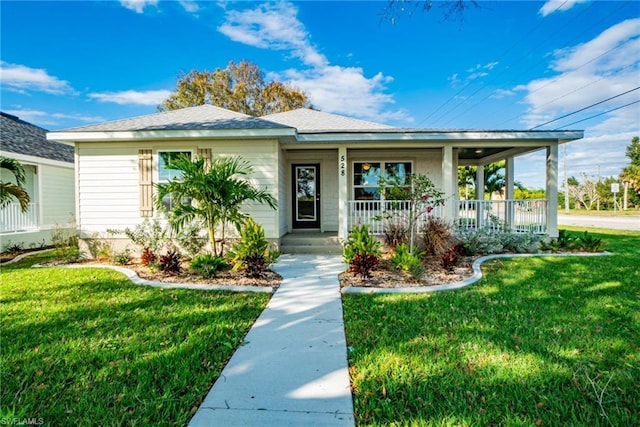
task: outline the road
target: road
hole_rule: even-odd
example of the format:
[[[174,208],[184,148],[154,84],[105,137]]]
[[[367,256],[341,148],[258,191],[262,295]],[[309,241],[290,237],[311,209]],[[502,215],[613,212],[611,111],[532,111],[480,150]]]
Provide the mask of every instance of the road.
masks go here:
[[[640,216],[597,216],[575,215],[570,215],[558,214],[558,225],[565,225],[598,228],[626,230],[640,231]]]

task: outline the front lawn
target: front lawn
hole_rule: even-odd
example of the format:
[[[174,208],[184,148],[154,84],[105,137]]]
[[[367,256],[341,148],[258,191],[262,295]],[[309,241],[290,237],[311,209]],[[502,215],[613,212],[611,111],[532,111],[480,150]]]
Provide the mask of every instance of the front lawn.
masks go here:
[[[231,355],[268,302],[269,296],[265,294],[155,289],[133,285],[120,274],[112,271],[93,269],[30,269],[31,264],[48,260],[52,255],[35,255],[14,265],[0,267],[0,314],[2,322],[0,382],[0,418],[40,419],[48,425],[183,425],[188,421]]]
[[[604,257],[536,258],[494,260],[484,265],[485,278],[475,285],[458,291],[416,295],[344,295],[343,301],[357,425],[457,426],[480,425],[531,426],[540,425],[620,426],[635,425],[640,417],[640,249],[640,233],[620,232],[615,234],[596,234],[605,239],[613,255]]]

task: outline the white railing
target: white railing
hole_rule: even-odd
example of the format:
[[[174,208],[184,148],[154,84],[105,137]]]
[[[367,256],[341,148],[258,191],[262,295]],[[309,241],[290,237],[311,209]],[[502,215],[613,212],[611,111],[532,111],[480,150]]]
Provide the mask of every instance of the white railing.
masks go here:
[[[408,224],[411,213],[411,201],[404,200],[398,201],[381,201],[347,201],[347,229],[350,230],[353,226],[364,225],[368,224],[373,235],[383,235],[385,228],[397,224]],[[420,223],[426,222],[429,216],[442,216],[442,207],[438,206],[433,208],[430,212],[424,212],[418,219],[418,228],[420,228]]]
[[[547,200],[459,200],[458,205],[458,215],[456,222],[459,227],[471,229],[489,228],[519,232],[530,232],[540,234],[546,233],[547,227],[546,210]]]
[[[470,229],[490,228],[518,232],[531,232],[543,235],[547,231],[546,210],[547,200],[459,200],[456,217],[447,220],[460,227]],[[383,235],[385,228],[397,223],[408,224],[410,215],[411,201],[347,201],[347,231],[354,226],[368,224],[373,235]],[[418,219],[417,229],[421,229],[421,224],[427,221],[430,216],[443,217],[443,208],[439,205],[430,212],[425,212]]]
[[[10,204],[1,209],[0,210],[0,233],[8,233],[28,231],[38,230],[39,226],[39,213],[38,204],[34,203],[31,203],[27,212],[22,212],[19,203],[10,203]]]

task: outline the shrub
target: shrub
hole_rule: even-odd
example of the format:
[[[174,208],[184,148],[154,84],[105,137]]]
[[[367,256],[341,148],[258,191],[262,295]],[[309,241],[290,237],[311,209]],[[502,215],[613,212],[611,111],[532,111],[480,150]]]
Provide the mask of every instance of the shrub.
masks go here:
[[[408,236],[408,231],[406,226],[398,219],[386,219],[384,226],[384,234],[383,238],[386,245],[391,248],[395,248],[399,245],[407,242]]]
[[[535,252],[537,248],[537,244],[541,241],[541,236],[530,233],[518,233],[504,232],[499,234],[499,238],[501,239],[504,252],[523,253],[528,253]]]
[[[401,244],[396,247],[395,252],[391,260],[391,264],[393,268],[407,272],[415,279],[419,279],[424,273],[424,267],[421,260],[423,254],[419,252],[414,248],[414,253],[412,254],[407,244]]]
[[[175,241],[178,246],[188,258],[193,258],[200,253],[208,241],[207,236],[202,236],[203,224],[199,221],[195,220],[181,226],[175,234]]]
[[[157,255],[148,247],[145,247],[141,255],[141,261],[143,265],[148,266],[152,265],[156,263],[158,259]]]
[[[164,255],[160,256],[159,261],[159,266],[161,270],[166,274],[172,276],[181,273],[181,266],[180,264],[181,260],[181,256],[174,248]]]
[[[266,239],[263,226],[258,224],[253,219],[249,218],[240,230],[240,239],[234,243],[231,250],[227,254],[233,265],[233,269],[245,271],[250,277],[262,277],[269,266],[278,258],[280,254],[277,250],[272,250],[270,242]]]
[[[439,256],[445,252],[450,245],[452,237],[452,228],[445,220],[435,217],[429,217],[422,229],[422,239],[425,251],[431,255]]]
[[[130,263],[132,259],[131,252],[128,248],[121,252],[114,253],[112,259],[115,264],[122,265],[126,265]]]
[[[502,253],[504,250],[504,246],[500,237],[501,232],[487,228],[482,228],[484,229],[474,230],[462,229],[457,231],[456,236],[460,243],[462,243],[466,251],[470,255],[484,255],[496,253]]]
[[[3,253],[11,254],[18,253],[24,250],[24,244],[23,242],[19,242],[13,243],[10,239],[7,243],[7,245],[4,250]]]
[[[162,250],[166,243],[166,237],[167,233],[165,228],[161,224],[159,219],[155,218],[151,221],[146,217],[143,222],[138,224],[132,229],[127,227],[125,230],[108,230],[109,233],[114,234],[124,233],[135,245],[140,247],[141,249],[148,248],[154,253],[158,253]]]
[[[349,264],[351,272],[364,278],[370,278],[372,269],[378,265],[381,254],[381,243],[374,238],[369,232],[369,226],[367,225],[353,227],[348,238],[344,245],[343,256],[346,263]]]
[[[79,241],[75,219],[72,218],[68,225],[62,225],[56,224],[51,231],[51,237],[52,243],[56,250],[57,256],[65,262],[72,262],[78,260],[80,257],[80,253],[78,245]]]
[[[588,252],[598,252],[603,250],[605,245],[601,238],[597,238],[592,235],[589,235],[586,230],[582,235],[577,238],[580,249],[584,250]]]
[[[448,271],[452,271],[458,265],[465,250],[464,244],[457,243],[450,246],[448,250],[442,255],[441,260],[441,264],[444,269]]]
[[[559,234],[557,238],[550,239],[549,241],[542,241],[540,245],[540,249],[544,251],[549,251],[554,252],[573,250],[576,246],[577,240],[574,235],[565,230],[559,230]]]
[[[218,271],[228,269],[229,267],[225,258],[220,256],[216,256],[209,254],[202,254],[193,258],[190,264],[190,268],[196,273],[206,278],[214,278]]]

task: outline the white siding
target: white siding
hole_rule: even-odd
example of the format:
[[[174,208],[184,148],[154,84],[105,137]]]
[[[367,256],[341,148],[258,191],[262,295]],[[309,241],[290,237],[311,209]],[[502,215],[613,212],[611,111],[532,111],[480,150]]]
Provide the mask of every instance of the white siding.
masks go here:
[[[77,221],[83,237],[87,237],[95,233],[103,233],[108,229],[121,229],[134,226],[143,219],[139,216],[138,173],[138,147],[126,144],[116,144],[106,145],[85,143],[77,146],[78,204],[78,216]]]
[[[40,198],[42,217],[42,228],[47,228],[57,225],[68,225],[75,215],[75,204],[74,169],[45,165],[41,165],[38,169],[40,176],[39,180],[40,184]]]
[[[261,188],[271,191],[274,197],[278,198],[277,175],[277,142],[273,140],[221,141],[160,142],[110,144],[104,143],[81,143],[78,147],[78,222],[84,238],[93,233],[103,233],[109,229],[121,229],[134,226],[144,220],[140,215],[138,149],[152,149],[154,158],[154,183],[157,179],[157,151],[191,151],[195,154],[198,148],[212,148],[212,157],[221,156],[239,156],[249,162],[255,173],[249,177],[251,182]],[[265,232],[268,238],[278,238],[278,213],[265,205],[247,204],[245,211],[265,227]]]

